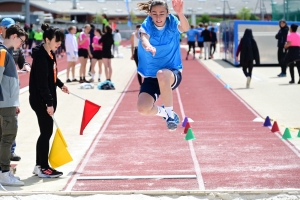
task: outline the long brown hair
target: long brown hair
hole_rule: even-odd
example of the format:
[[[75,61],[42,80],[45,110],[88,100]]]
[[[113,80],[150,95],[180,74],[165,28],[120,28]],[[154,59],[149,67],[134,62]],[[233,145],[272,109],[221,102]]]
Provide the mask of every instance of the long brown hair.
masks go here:
[[[155,6],[159,5],[164,6],[167,10],[168,11],[169,11],[167,2],[164,0],[150,0],[147,2],[141,3],[137,3],[137,5],[140,11],[145,11],[147,13],[151,12],[152,8]]]

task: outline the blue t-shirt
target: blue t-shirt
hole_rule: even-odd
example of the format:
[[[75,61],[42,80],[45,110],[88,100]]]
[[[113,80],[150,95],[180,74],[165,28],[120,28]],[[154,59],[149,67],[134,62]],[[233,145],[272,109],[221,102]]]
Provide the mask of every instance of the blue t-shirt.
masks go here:
[[[205,28],[199,28],[197,29],[198,33],[198,42],[203,42],[204,40],[202,36],[201,35],[201,34],[204,29]]]
[[[152,46],[156,48],[156,54],[154,57],[151,52],[146,51],[142,45],[141,39],[139,42],[138,49],[138,61],[139,59],[138,68],[138,72],[144,77],[150,77],[155,78],[158,71],[162,69],[171,69],[182,70],[182,63],[180,49],[180,32],[178,28],[179,21],[174,15],[170,14],[168,15],[165,26],[161,31],[156,27],[150,15],[145,19],[141,26],[140,31],[149,35],[150,37],[149,41]]]
[[[195,29],[191,29],[186,32],[188,42],[195,42],[196,38],[197,34],[198,36],[198,31]]]

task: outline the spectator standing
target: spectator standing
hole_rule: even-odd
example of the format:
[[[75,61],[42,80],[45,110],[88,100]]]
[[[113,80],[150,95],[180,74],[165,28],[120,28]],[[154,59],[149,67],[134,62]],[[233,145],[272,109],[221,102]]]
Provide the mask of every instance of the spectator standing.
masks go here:
[[[99,72],[98,70],[98,82],[101,82],[102,66],[103,48],[102,43],[99,43],[99,41],[102,35],[102,33],[100,29],[95,29],[94,34],[92,45],[94,50],[91,64],[91,79],[88,81],[93,82],[94,82],[95,74],[95,66],[98,61]],[[105,67],[105,75],[108,76],[108,71]]]
[[[189,30],[186,32],[188,43],[188,51],[186,56],[186,60],[188,60],[189,53],[192,48],[193,50],[193,59],[195,59],[195,52],[196,54],[195,47],[195,43],[197,39],[198,32],[195,28],[194,25],[191,25]]]
[[[81,64],[80,69],[80,78],[79,82],[81,83],[88,82],[85,78],[86,68],[88,57],[92,58],[92,55],[90,49],[90,36],[89,34],[91,27],[88,23],[84,26],[83,33],[82,31],[78,37],[78,53],[80,64]]]
[[[116,54],[117,52],[116,57],[120,57],[119,48],[120,44],[122,40],[121,35],[118,29],[116,29],[114,35],[113,40],[114,38],[114,55],[116,51]]]
[[[198,34],[197,37],[198,41],[196,42],[198,42],[198,46],[200,50],[199,53],[199,59],[202,59],[202,52],[204,44],[203,41],[203,37],[201,35],[202,31],[204,30],[203,25],[203,23],[199,23],[199,26],[197,30],[198,30]]]
[[[139,38],[138,33],[141,26],[140,24],[136,26],[136,31],[132,33],[131,37],[130,41],[131,39],[131,48],[132,54],[131,59],[135,61],[137,68],[138,66],[138,48]],[[142,76],[138,73],[137,74],[138,81],[141,87],[142,84]]]
[[[75,35],[76,31],[76,27],[74,26],[70,26],[68,30],[69,32],[70,33],[66,34],[65,44],[67,56],[67,59],[68,65],[66,74],[67,78],[66,82],[75,82],[79,81],[75,78],[75,66],[78,59],[78,47],[77,40]],[[69,74],[71,70],[72,72],[72,79],[69,78]]]
[[[292,84],[295,83],[294,72],[295,62],[298,71],[299,79],[298,84],[300,84],[300,34],[298,33],[297,32],[298,25],[296,24],[292,24],[290,28],[290,32],[287,37],[287,41],[284,47],[286,49],[288,49],[286,57],[284,61],[285,66],[289,66],[291,78],[291,81],[288,83]]]
[[[4,44],[0,44],[0,53],[1,51],[0,60],[0,122],[0,163],[0,184],[7,186],[23,186],[24,182],[20,181],[19,178],[14,176],[10,171],[10,163],[11,149],[12,145],[15,140],[17,134],[18,126],[18,114],[20,113],[19,102],[19,81],[17,71],[11,50],[11,48],[16,49],[20,48],[24,43],[26,39],[27,33],[18,25],[12,25],[7,28],[6,33],[3,43]],[[1,23],[3,26],[3,19]]]
[[[34,32],[34,37],[35,43],[36,45],[40,45],[43,41],[43,31],[42,33],[40,28],[39,27],[35,33]]]
[[[211,37],[211,33],[208,29],[208,25],[206,23],[204,26],[205,29],[202,31],[201,36],[203,37],[204,45],[204,59],[207,60],[205,59],[210,58],[210,51]]]
[[[214,58],[214,54],[216,49],[216,45],[218,41],[217,40],[217,36],[215,30],[214,32],[214,27],[212,27],[211,30],[211,41],[210,50],[210,54],[211,58]]]
[[[102,53],[103,63],[106,69],[104,70],[108,70],[106,78],[109,81],[111,81],[112,73],[111,58],[113,57],[111,49],[112,49],[112,46],[114,43],[112,32],[112,28],[110,26],[106,26],[106,31],[104,35],[99,39],[99,44],[103,43],[102,44],[103,49]]]
[[[103,17],[102,22],[102,26],[103,24],[102,31],[104,33],[106,33],[106,26],[109,26],[109,20],[106,14],[102,14],[102,19]]]
[[[275,37],[278,40],[277,45],[278,49],[277,54],[278,61],[281,68],[281,73],[277,75],[279,76],[277,77],[286,77],[286,67],[287,67],[284,62],[284,59],[286,54],[286,50],[284,47],[284,46],[286,42],[287,37],[289,29],[289,28],[287,25],[285,20],[280,20],[279,24],[280,28],[278,32]]]
[[[29,84],[29,102],[37,117],[40,130],[40,134],[36,146],[36,164],[33,172],[41,178],[55,178],[61,176],[63,173],[56,170],[50,167],[48,162],[49,146],[49,141],[53,132],[53,121],[52,117],[56,111],[57,103],[57,96],[56,91],[57,87],[61,88],[64,93],[69,93],[68,88],[64,84],[57,76],[57,65],[55,53],[54,53],[64,39],[65,35],[61,30],[55,27],[51,27],[47,24],[42,24],[41,28],[44,32],[43,39],[44,43],[33,48],[32,57],[33,58]]]

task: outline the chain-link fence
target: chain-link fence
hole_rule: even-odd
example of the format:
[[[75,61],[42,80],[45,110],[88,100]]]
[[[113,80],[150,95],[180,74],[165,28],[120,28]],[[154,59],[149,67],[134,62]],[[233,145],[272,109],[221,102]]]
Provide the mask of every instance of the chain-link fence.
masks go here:
[[[284,19],[287,21],[300,21],[300,0],[271,0],[272,8],[272,19],[273,21],[277,21],[283,19]]]

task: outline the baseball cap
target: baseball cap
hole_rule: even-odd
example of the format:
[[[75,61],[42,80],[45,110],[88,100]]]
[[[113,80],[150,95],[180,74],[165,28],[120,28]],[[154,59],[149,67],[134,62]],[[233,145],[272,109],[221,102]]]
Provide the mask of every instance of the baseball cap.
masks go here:
[[[2,26],[6,28],[9,28],[10,26],[15,24],[15,21],[11,18],[3,18],[0,24],[0,26]]]

